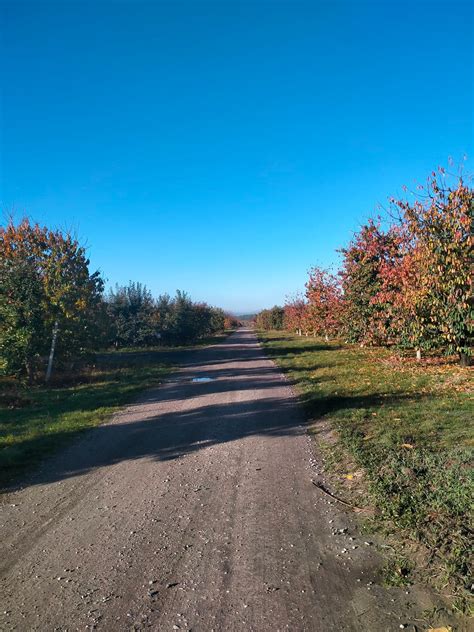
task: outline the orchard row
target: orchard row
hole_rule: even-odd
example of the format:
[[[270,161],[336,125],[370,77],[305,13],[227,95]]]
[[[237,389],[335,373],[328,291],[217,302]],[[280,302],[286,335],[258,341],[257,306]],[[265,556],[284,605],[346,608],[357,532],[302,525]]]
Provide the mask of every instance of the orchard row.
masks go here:
[[[473,280],[473,227],[474,193],[466,178],[459,174],[451,175],[441,168],[431,174],[425,187],[420,185],[410,201],[393,199],[385,216],[367,222],[355,235],[347,247],[341,249],[342,267],[336,272],[316,267],[310,270],[304,294],[288,299],[285,306],[262,311],[257,317],[257,326],[264,329],[284,328],[300,334],[343,338],[350,342],[366,345],[396,346],[415,350],[419,358],[423,350],[433,349],[459,355],[463,364],[470,361],[474,319]]]

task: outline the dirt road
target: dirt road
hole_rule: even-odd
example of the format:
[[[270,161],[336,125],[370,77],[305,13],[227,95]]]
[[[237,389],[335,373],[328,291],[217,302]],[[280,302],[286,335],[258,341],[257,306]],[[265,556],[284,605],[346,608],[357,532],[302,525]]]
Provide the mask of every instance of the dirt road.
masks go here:
[[[379,560],[375,548],[359,533],[351,515],[328,499],[311,482],[320,468],[292,391],[274,364],[265,357],[252,332],[242,329],[222,343],[191,354],[180,372],[55,458],[50,460],[21,490],[4,496],[0,511],[1,543],[0,566],[0,630],[139,630],[248,631],[395,631],[428,604],[400,589],[385,589],[374,583]]]

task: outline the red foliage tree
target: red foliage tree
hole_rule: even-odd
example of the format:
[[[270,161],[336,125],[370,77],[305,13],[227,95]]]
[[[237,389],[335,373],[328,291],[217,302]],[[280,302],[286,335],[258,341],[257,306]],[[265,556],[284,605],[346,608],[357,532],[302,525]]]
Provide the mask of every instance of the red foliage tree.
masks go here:
[[[306,284],[307,312],[310,330],[315,335],[324,335],[326,339],[339,334],[341,326],[341,321],[342,299],[341,288],[337,277],[328,271],[318,267],[313,267],[309,273],[309,278]]]
[[[284,308],[284,328],[297,333],[300,335],[305,331],[306,325],[306,318],[307,304],[304,298],[300,295],[295,295],[295,296],[287,299]]]

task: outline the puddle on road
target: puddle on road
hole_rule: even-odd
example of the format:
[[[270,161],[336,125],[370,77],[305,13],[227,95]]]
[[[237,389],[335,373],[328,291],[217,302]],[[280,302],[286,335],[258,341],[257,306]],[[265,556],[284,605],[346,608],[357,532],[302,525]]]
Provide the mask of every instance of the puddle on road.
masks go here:
[[[213,378],[209,377],[196,377],[191,379],[191,381],[194,383],[202,383],[209,382],[213,380]]]

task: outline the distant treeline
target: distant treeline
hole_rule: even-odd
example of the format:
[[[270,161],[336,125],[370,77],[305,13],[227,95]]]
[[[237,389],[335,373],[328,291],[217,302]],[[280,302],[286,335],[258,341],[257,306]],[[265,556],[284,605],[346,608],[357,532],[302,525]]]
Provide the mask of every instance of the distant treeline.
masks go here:
[[[238,317],[239,321],[243,321],[249,323],[254,322],[257,314],[255,313],[248,313],[246,314],[238,314]]]
[[[40,371],[44,374],[47,358],[51,369],[53,357],[55,363],[73,363],[86,358],[98,350],[110,347],[133,347],[188,344],[238,325],[237,320],[222,310],[202,302],[195,302],[184,292],[178,291],[174,297],[164,294],[155,299],[143,284],[130,282],[127,286],[118,286],[105,296],[104,283],[99,272],[91,272],[84,247],[72,235],[32,224],[28,219],[24,219],[16,225],[12,220],[0,229],[0,373],[7,375],[26,375],[31,381]]]
[[[442,168],[431,174],[426,186],[420,186],[410,201],[392,199],[387,217],[368,221],[355,235],[349,245],[340,250],[343,259],[341,269],[335,273],[317,266],[310,270],[304,293],[287,300],[286,305],[262,311],[256,318],[256,326],[262,329],[286,329],[300,334],[342,338],[361,345],[384,345],[416,350],[418,359],[423,351],[432,349],[460,355],[462,363],[468,364],[471,358],[474,326],[474,295],[472,282],[474,194],[465,177],[448,173]]]

